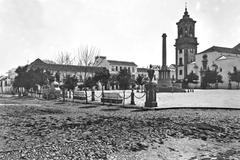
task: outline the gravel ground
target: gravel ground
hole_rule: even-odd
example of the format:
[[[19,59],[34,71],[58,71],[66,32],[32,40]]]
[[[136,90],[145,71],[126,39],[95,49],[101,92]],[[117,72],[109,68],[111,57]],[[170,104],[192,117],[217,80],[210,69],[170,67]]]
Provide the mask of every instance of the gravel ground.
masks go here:
[[[178,160],[223,160],[240,159],[240,110],[234,110],[181,109],[159,110],[146,110],[117,106],[105,106],[94,104],[85,104],[68,102],[64,103],[55,101],[47,101],[30,98],[0,98],[0,159],[11,159],[15,160],[20,159],[80,159],[84,160],[97,159],[127,159],[125,160],[140,159]]]

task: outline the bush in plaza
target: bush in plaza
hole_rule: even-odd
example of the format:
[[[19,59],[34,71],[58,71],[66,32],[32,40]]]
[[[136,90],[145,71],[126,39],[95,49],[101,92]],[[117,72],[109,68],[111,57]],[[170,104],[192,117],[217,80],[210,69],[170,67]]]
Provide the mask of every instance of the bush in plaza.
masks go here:
[[[195,84],[199,82],[197,82],[199,78],[197,74],[196,76],[195,72],[194,74],[193,71],[185,77],[183,84],[183,88],[188,88],[188,84],[190,83],[194,83]]]
[[[204,84],[216,84],[216,88],[217,88],[217,84],[220,83],[224,82],[222,80],[222,76],[218,74],[219,73],[215,70],[211,70],[207,69],[209,70],[204,71],[204,77],[202,77],[202,82],[203,80]]]
[[[240,71],[234,70],[234,72],[233,73],[229,72],[228,75],[229,73],[229,77],[230,81],[234,81],[234,82],[238,83],[237,88],[238,89],[239,89],[240,77]]]
[[[131,75],[128,71],[127,69],[122,69],[124,70],[121,70],[117,76],[117,80],[119,84],[120,88],[120,89],[124,90],[129,89],[129,88],[131,81]]]
[[[72,91],[74,95],[74,90],[77,85],[78,80],[76,76],[74,74],[73,76],[67,75],[62,88],[63,88],[63,92],[64,94],[65,92],[64,88],[65,89],[69,90],[67,91]],[[65,96],[63,93],[63,97],[65,97]]]
[[[94,75],[93,79],[96,83],[99,82],[101,83],[102,89],[102,96],[103,94],[103,88],[107,86],[110,76],[109,70],[105,68],[101,69],[100,69],[95,72],[95,77]]]
[[[38,69],[32,70],[33,69],[28,69],[28,65],[25,66],[17,68],[15,72],[17,73],[17,75],[14,80],[13,86],[19,90],[20,88],[24,88],[24,89],[27,93],[31,88],[34,90],[38,89],[37,88],[36,85],[38,85],[42,86],[47,84],[53,82],[54,78],[53,77],[50,73],[49,71],[45,71],[45,73],[42,69]]]
[[[138,90],[141,86],[142,88],[142,86],[144,83],[144,77],[140,75],[138,75],[138,77],[136,79],[136,83],[138,86]]]
[[[92,77],[88,77],[84,82],[83,87],[86,87],[92,89],[95,85],[96,87],[97,83]]]

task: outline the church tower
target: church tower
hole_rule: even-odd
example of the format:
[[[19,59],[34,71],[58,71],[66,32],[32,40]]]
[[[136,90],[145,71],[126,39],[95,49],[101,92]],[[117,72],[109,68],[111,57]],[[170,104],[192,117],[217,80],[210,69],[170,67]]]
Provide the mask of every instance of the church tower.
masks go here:
[[[197,53],[197,46],[198,44],[197,39],[195,36],[195,25],[196,21],[195,21],[191,18],[190,17],[187,10],[187,7],[185,7],[185,11],[183,16],[181,20],[175,24],[177,24],[178,34],[178,36],[176,40],[175,46],[176,50],[176,79],[178,80],[182,80],[188,75],[190,71],[188,71],[188,64],[189,64],[195,61],[195,56]]]

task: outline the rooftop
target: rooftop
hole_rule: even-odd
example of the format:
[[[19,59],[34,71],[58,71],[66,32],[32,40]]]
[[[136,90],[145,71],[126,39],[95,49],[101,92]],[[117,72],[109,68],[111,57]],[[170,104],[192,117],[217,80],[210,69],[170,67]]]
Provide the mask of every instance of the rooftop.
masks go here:
[[[106,60],[112,65],[120,65],[133,66],[138,66],[133,62],[122,61],[110,60]]]
[[[31,63],[29,67],[35,69],[39,68],[49,70],[60,71],[77,72],[95,72],[97,70],[102,68],[102,67],[86,66],[69,65],[56,64],[52,64],[46,63],[39,59],[36,59],[35,61]]]
[[[239,44],[233,48],[229,48],[216,46],[213,46],[209,48],[202,52],[198,53],[199,54],[211,52],[217,51],[215,52],[225,53],[240,54],[240,50],[237,48],[240,47],[240,44]]]
[[[137,72],[147,72],[148,68],[137,68]]]

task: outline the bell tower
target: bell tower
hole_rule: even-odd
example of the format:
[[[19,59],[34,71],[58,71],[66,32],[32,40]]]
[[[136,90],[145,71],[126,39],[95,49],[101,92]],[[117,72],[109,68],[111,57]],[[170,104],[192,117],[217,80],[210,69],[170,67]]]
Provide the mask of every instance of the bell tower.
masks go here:
[[[191,18],[190,17],[187,10],[187,6],[185,6],[185,11],[183,17],[176,23],[177,25],[177,29],[178,35],[174,47],[175,45],[176,53],[176,79],[179,80],[183,80],[187,75],[191,71],[188,71],[188,64],[189,64],[195,61],[195,56],[197,53],[197,46],[198,44],[197,39],[195,36],[195,25],[196,21],[195,21]]]

